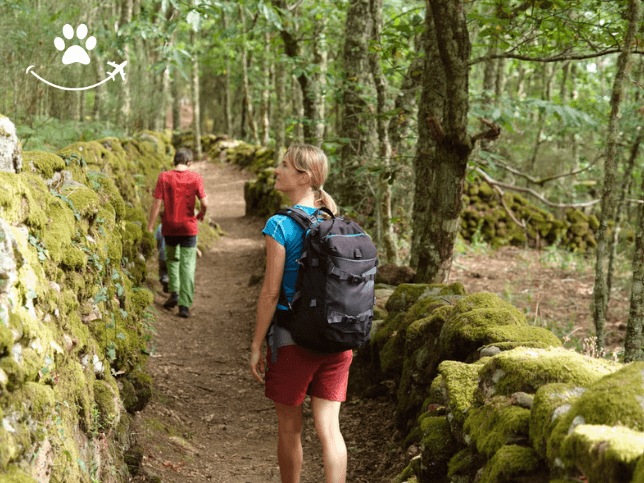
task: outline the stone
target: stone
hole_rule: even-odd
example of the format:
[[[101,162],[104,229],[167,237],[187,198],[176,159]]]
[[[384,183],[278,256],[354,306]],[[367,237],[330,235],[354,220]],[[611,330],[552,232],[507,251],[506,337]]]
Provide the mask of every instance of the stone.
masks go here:
[[[378,272],[376,276],[376,283],[383,283],[396,286],[405,283],[412,283],[415,277],[416,273],[413,268],[406,266],[399,266],[388,263],[382,265],[378,268]]]
[[[14,255],[14,250],[18,248],[17,243],[12,233],[10,226],[0,217],[0,293],[7,292],[17,279],[17,266]]]
[[[20,141],[17,136],[15,126],[10,119],[0,114],[0,171],[15,173],[20,173],[22,169],[22,149]]]

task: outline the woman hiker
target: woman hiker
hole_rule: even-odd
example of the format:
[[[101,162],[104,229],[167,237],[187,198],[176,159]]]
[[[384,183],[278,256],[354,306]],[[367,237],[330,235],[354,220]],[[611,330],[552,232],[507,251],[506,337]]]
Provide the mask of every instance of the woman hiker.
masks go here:
[[[302,405],[309,386],[315,428],[322,445],[326,483],[344,483],[346,479],[347,451],[339,426],[340,403],[346,399],[348,372],[352,359],[352,351],[323,355],[310,352],[296,345],[287,329],[271,324],[276,310],[286,310],[285,306],[278,304],[281,288],[288,299],[292,302],[298,267],[297,261],[302,252],[303,230],[295,221],[285,215],[275,215],[268,220],[264,229],[267,256],[265,278],[259,299],[254,337],[251,348],[250,366],[253,377],[265,386],[265,395],[273,400],[278,420],[278,459],[282,483],[299,483],[303,457],[301,441],[302,419]],[[315,146],[290,146],[276,172],[275,189],[288,195],[291,205],[312,214],[323,205],[336,214],[337,209],[334,201],[322,188],[327,175],[328,163],[325,154]],[[268,338],[267,363],[261,353],[262,341]],[[277,347],[277,355],[270,350]]]
[[[159,174],[147,229],[153,234],[154,223],[163,204],[162,232],[166,247],[166,261],[170,296],[163,306],[169,310],[179,304],[179,317],[188,318],[194,295],[194,283],[197,253],[198,220],[203,220],[207,207],[207,201],[202,176],[188,169],[192,164],[193,159],[192,152],[185,148],[180,148],[174,155],[174,169]],[[196,198],[200,200],[201,208],[197,215],[194,214]]]

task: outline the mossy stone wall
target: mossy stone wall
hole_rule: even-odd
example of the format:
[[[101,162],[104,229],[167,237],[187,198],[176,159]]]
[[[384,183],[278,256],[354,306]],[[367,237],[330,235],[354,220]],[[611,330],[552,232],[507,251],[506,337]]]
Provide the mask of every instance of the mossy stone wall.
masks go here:
[[[56,153],[22,152],[24,162],[21,173],[0,172],[0,354],[0,483],[19,481],[110,482],[130,480],[124,456],[130,444],[130,413],[142,409],[151,396],[151,379],[144,372],[153,313],[148,310],[154,295],[142,286],[146,279],[146,259],[154,254],[155,241],[144,225],[158,173],[171,167],[174,150],[166,133],[144,132],[125,140],[112,138],[70,145]]]
[[[525,481],[545,482],[584,478],[591,483],[641,483],[644,463],[644,363],[639,362],[626,365],[602,359],[593,359],[562,348],[560,340],[547,330],[529,325],[524,314],[492,293],[466,294],[460,284],[445,285],[402,284],[398,286],[377,286],[378,293],[388,299],[380,312],[385,320],[375,321],[370,343],[358,351],[356,370],[372,376],[371,383],[378,386],[393,384],[396,388],[397,409],[395,416],[400,429],[405,435],[405,449],[413,444],[422,451],[393,481],[399,482],[500,482]]]
[[[502,197],[486,182],[479,179],[465,183],[460,235],[466,240],[472,241],[476,236],[495,247],[507,245],[536,247],[557,244],[571,251],[582,252],[596,247],[594,232],[599,226],[599,220],[593,215],[588,215],[578,209],[567,209],[564,219],[557,219],[553,214],[534,205],[517,193],[507,192]],[[514,221],[513,217],[525,225],[521,226]],[[508,211],[512,211],[512,217]]]

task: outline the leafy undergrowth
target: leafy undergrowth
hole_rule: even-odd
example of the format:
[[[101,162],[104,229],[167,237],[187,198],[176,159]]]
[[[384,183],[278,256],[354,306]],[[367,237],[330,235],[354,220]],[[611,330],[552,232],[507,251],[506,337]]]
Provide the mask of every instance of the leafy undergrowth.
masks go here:
[[[567,348],[586,353],[591,352],[592,341],[595,331],[592,316],[592,306],[594,278],[594,256],[586,256],[551,248],[539,251],[514,247],[504,247],[494,250],[482,245],[458,245],[449,282],[461,281],[469,294],[484,291],[495,293],[524,312],[530,324],[547,328],[560,338]],[[630,265],[628,256],[623,256],[618,263],[607,315],[605,346],[608,358],[615,352],[619,356],[622,351],[628,313],[630,290]]]

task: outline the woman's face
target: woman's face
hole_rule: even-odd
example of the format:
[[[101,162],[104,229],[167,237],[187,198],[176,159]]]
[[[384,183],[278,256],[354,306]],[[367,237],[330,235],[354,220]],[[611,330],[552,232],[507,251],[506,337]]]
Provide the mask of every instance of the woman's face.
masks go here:
[[[287,153],[280,165],[276,168],[275,173],[276,178],[275,183],[275,189],[282,192],[288,192],[307,182],[307,176],[306,172],[296,169],[291,158],[288,153]]]

